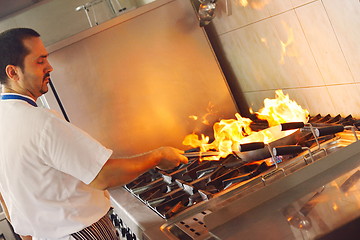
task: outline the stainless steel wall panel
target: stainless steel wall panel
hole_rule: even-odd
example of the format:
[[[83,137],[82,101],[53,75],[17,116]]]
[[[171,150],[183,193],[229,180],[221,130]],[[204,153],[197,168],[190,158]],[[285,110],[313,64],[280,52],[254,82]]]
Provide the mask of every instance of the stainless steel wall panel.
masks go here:
[[[69,117],[71,122],[83,129],[108,147],[114,149],[116,154],[126,155],[142,152],[163,145],[170,145],[185,149],[181,142],[185,136],[195,130],[210,134],[212,123],[220,118],[234,118],[236,107],[220,68],[204,31],[199,26],[197,18],[190,1],[178,0],[169,2],[108,28],[59,49],[52,51],[49,58],[51,63],[55,69],[52,75],[52,79]],[[50,93],[46,96],[51,107],[56,108],[54,96]],[[207,115],[210,122],[210,127],[201,123],[201,117]],[[188,117],[192,115],[200,116],[198,121]]]

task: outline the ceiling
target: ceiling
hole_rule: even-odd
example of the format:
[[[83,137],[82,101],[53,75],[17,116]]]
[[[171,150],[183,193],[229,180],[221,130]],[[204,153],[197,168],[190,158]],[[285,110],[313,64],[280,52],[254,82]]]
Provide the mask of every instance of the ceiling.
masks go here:
[[[0,18],[2,18],[6,16],[29,7],[34,4],[44,0],[0,0]]]

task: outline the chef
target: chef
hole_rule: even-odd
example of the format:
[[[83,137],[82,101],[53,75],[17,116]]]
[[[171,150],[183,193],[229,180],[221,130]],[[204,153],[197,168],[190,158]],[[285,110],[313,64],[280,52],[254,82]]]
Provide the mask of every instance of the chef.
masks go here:
[[[187,163],[188,159],[182,155],[183,151],[170,147],[162,147],[139,155],[128,157],[121,157],[113,156],[112,150],[108,149],[80,129],[64,120],[59,114],[44,108],[37,107],[36,100],[48,91],[48,84],[50,80],[50,73],[53,69],[48,60],[48,54],[37,32],[27,28],[16,28],[5,31],[0,34],[0,79],[2,86],[2,93],[0,103],[0,131],[1,135],[0,150],[0,189],[2,204],[15,231],[25,239],[53,240],[58,239],[64,240],[73,239],[99,239],[108,240],[117,239],[115,229],[107,215],[110,208],[109,196],[106,189],[125,184],[151,168],[170,169],[175,167],[182,163]]]

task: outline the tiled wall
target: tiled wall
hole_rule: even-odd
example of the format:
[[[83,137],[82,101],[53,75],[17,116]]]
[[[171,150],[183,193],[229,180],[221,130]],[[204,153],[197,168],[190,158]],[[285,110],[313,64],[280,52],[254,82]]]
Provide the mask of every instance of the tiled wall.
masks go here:
[[[218,0],[217,5],[217,15],[212,23],[224,54],[224,58],[230,65],[236,79],[250,107],[256,111],[263,106],[263,99],[267,97],[274,97],[276,89],[282,89],[312,114],[329,114],[335,115],[339,113],[344,116],[351,114],[356,117],[360,117],[360,0],[236,0],[228,0],[230,8],[226,8],[226,0]]]

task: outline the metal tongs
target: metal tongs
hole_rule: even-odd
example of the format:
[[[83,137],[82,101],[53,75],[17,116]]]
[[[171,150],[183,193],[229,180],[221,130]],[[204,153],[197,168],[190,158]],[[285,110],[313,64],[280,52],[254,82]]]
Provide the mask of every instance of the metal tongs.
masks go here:
[[[218,156],[219,154],[219,152],[214,151],[210,151],[208,152],[186,152],[183,154],[184,156],[189,158],[194,157],[203,157]]]

